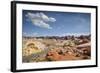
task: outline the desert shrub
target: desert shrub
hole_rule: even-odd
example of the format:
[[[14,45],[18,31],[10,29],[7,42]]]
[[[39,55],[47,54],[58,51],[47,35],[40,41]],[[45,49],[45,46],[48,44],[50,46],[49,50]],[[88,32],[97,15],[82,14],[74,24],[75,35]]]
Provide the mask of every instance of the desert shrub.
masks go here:
[[[70,46],[70,47],[75,46],[75,42],[71,40],[68,40],[63,46],[63,47]]]
[[[80,44],[79,40],[74,40],[75,45],[79,45]]]

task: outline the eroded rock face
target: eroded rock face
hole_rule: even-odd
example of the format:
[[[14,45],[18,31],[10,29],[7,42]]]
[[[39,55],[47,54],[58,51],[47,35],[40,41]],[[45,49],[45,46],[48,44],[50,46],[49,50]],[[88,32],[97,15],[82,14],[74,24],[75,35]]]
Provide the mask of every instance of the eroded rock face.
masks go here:
[[[29,41],[26,43],[26,47],[28,47],[29,44],[35,44],[33,45],[39,49],[44,50],[46,47],[44,44],[38,41]]]
[[[82,47],[81,49],[77,49],[77,47],[75,48],[76,47],[72,47],[62,48],[54,49],[49,52],[48,53],[46,57],[48,59],[52,61],[58,61],[63,60],[61,61],[66,60],[75,60],[88,59],[90,58],[91,50],[90,51],[91,48],[89,43],[87,48],[87,44],[84,45],[86,46],[82,45],[81,48]],[[83,46],[85,47],[83,48],[82,46]]]
[[[86,55],[90,56],[91,54],[91,43],[89,43],[91,42],[80,45],[77,46],[78,49],[83,51],[83,54]]]
[[[86,55],[91,56],[91,49],[88,47],[81,49],[83,50],[83,54]]]
[[[24,56],[26,56],[36,53],[43,51],[46,47],[45,45],[40,42],[36,41],[29,41],[24,45],[26,46],[22,49],[23,55]]]

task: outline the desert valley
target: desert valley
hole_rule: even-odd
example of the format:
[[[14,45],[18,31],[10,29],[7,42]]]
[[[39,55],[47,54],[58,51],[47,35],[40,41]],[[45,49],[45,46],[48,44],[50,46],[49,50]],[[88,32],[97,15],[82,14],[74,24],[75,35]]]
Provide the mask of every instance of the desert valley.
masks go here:
[[[91,35],[85,35],[75,36],[71,35],[73,36],[61,36],[63,37],[55,36],[47,36],[43,37],[45,36],[37,37],[23,37],[23,40],[22,45],[23,43],[22,52],[22,57],[23,55],[22,59],[23,63],[38,62],[43,62],[58,61],[65,61],[74,60],[72,61],[77,60],[84,60],[91,59]]]

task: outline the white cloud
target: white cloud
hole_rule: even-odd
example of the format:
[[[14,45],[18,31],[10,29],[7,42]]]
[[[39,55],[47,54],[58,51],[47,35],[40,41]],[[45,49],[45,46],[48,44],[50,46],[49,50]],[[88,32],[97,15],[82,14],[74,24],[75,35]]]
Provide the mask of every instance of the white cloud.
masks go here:
[[[55,18],[51,17],[50,16],[50,21],[53,22],[57,21],[56,20]]]
[[[38,33],[36,32],[31,35],[33,36],[38,36]]]
[[[65,33],[61,35],[64,36],[71,35],[72,37],[72,35],[76,36],[85,35],[89,35],[91,33],[88,32],[84,32],[86,33]]]
[[[51,17],[49,17],[43,13],[42,12],[38,13],[31,13],[29,12],[25,15],[32,21],[33,25],[43,28],[52,29],[52,27],[50,26],[51,25],[47,23],[49,22],[55,22],[57,20],[55,18]]]
[[[23,35],[27,35],[27,33],[25,32],[23,32]]]
[[[38,36],[38,33],[37,32],[33,32],[29,33],[23,32],[23,36]]]

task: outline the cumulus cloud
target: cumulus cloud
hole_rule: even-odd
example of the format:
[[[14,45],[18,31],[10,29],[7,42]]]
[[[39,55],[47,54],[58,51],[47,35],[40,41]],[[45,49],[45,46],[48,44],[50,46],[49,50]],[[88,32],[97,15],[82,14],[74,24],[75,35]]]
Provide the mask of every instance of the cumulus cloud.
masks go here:
[[[91,33],[87,32],[83,32],[85,33],[63,33],[62,36],[67,36],[68,35],[72,36],[72,35],[76,36],[85,35],[89,35]]]
[[[34,37],[38,36],[38,33],[37,32],[33,32],[29,35],[31,36],[35,36]]]
[[[49,17],[43,13],[42,12],[38,13],[32,13],[28,12],[26,15],[31,21],[33,24],[33,25],[43,28],[52,29],[52,27],[50,26],[51,25],[47,23],[49,22],[55,22],[57,20],[55,18],[51,17]]]
[[[23,36],[38,36],[38,33],[37,32],[33,32],[29,33],[23,32]]]

